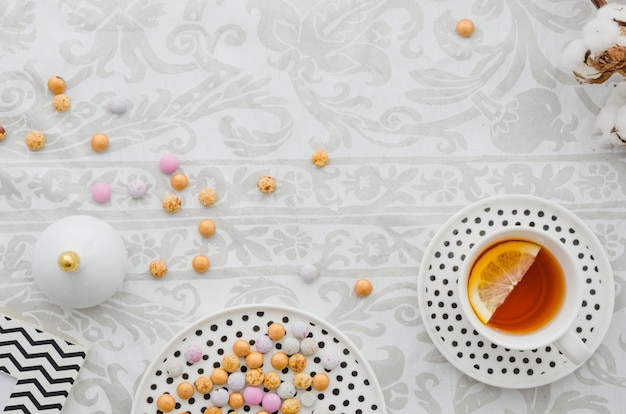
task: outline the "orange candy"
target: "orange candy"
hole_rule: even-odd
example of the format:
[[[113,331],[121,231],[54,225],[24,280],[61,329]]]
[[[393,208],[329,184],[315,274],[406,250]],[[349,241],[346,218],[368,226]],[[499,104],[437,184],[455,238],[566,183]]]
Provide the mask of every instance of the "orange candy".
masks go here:
[[[58,76],[53,76],[48,79],[47,85],[50,91],[55,94],[59,94],[63,93],[66,89],[66,83],[62,77]]]
[[[458,21],[456,26],[456,30],[458,34],[464,37],[470,37],[473,33],[475,28],[474,24],[471,20],[467,19],[462,19]]]

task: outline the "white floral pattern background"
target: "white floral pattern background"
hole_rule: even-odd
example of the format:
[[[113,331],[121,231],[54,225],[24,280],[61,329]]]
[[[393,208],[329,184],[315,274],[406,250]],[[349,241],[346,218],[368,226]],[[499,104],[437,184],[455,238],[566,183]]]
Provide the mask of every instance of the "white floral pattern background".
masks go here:
[[[592,122],[614,83],[581,86],[555,66],[561,49],[596,12],[589,0],[370,1],[288,0],[127,0],[0,0],[0,123],[8,131],[0,149],[0,309],[92,347],[64,413],[129,413],[136,386],[152,357],[181,329],[203,316],[231,305],[277,303],[308,310],[340,329],[365,353],[382,385],[389,413],[556,413],[579,412],[611,413],[620,411],[626,386],[626,259],[626,150],[597,145]],[[493,194],[532,194],[560,203],[583,219],[603,244],[615,271],[616,301],[611,329],[596,354],[575,373],[551,385],[525,390],[507,390],[484,385],[462,374],[439,354],[427,335],[418,308],[416,286],[419,266],[429,241],[445,221],[462,207]],[[81,311],[60,308],[49,301],[35,284],[30,271],[31,252],[36,239],[51,222],[71,214],[89,214],[103,219],[120,231],[129,252],[129,271],[122,289],[104,305]],[[190,186],[179,194],[184,206],[175,216],[163,212],[160,201],[170,190],[169,177],[159,170],[158,160],[166,151],[178,155]],[[45,80],[57,73],[66,79],[73,108],[65,114],[54,111]],[[112,201],[100,205],[92,200],[89,188],[100,180],[113,186]],[[29,152],[23,141],[29,130],[43,131],[48,141],[43,151]],[[353,283],[362,276],[373,280],[374,294],[361,300],[352,293]],[[256,178],[267,174],[276,177],[279,189],[269,196],[256,191]],[[126,186],[137,178],[149,183],[149,195],[139,200],[128,197]],[[472,38],[461,38],[453,31],[457,20],[470,17],[478,27]],[[89,146],[90,136],[104,131],[112,141],[106,153],[96,154]],[[171,271],[161,280],[152,279],[146,268],[156,257],[166,261]],[[313,262],[322,276],[311,286],[297,277],[300,266]],[[204,187],[215,188],[219,198],[214,207],[201,207],[195,195]],[[208,274],[196,274],[191,267],[191,258],[198,253],[209,255],[212,265]],[[195,228],[204,217],[216,221],[216,236],[202,240]],[[321,170],[311,164],[310,155],[320,147],[330,153],[330,164]],[[130,109],[118,116],[105,109],[109,98],[126,98]]]

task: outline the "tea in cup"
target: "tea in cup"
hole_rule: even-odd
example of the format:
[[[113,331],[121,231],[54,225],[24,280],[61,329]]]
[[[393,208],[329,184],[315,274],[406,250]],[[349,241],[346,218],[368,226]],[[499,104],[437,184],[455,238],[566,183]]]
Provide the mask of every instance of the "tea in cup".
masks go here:
[[[574,331],[574,323],[581,307],[584,281],[576,263],[576,259],[563,243],[544,231],[529,227],[520,226],[498,230],[485,236],[473,246],[464,261],[458,280],[459,300],[464,316],[478,332],[495,344],[510,349],[529,350],[551,345],[555,346],[574,364],[582,364],[592,353]]]

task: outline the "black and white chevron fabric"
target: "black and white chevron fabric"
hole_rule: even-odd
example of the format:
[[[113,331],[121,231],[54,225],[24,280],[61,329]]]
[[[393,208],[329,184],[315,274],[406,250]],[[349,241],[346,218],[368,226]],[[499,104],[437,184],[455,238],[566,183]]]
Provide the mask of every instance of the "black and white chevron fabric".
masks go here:
[[[4,413],[60,413],[86,356],[86,349],[78,344],[74,344],[63,339],[4,315],[0,315],[0,370],[17,379],[17,383],[12,392],[9,400],[4,409]]]

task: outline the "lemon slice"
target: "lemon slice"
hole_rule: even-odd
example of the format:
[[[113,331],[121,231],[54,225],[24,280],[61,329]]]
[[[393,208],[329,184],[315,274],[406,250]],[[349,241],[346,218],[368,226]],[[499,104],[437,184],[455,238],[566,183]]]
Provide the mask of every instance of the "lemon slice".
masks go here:
[[[475,313],[483,324],[487,324],[496,310],[505,300],[514,288],[520,281],[534,262],[541,248],[542,247],[534,243],[525,241],[505,241],[490,248],[476,261],[471,270],[468,282],[468,293],[469,301]]]

